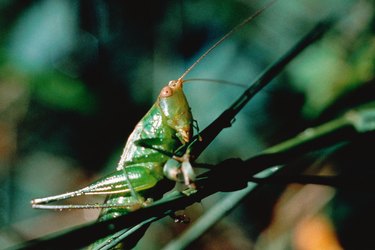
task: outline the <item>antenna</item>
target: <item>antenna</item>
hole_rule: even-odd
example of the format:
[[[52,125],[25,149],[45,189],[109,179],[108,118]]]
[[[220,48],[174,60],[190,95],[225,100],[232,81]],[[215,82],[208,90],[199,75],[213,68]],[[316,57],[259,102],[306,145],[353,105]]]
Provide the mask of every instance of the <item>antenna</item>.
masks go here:
[[[244,84],[239,83],[225,80],[218,79],[200,78],[190,78],[192,79],[183,80],[183,82],[184,84],[188,82],[193,82],[193,81],[197,82],[202,81],[210,83],[214,83],[221,84],[230,85],[243,88],[246,89],[248,86]]]
[[[253,14],[248,17],[240,23],[233,28],[221,38],[204,53],[182,74],[178,80],[179,81],[180,81],[204,58],[214,49],[218,46],[225,40],[234,33],[248,23],[254,19],[267,9],[277,1],[278,0],[273,0],[265,6],[257,11]]]

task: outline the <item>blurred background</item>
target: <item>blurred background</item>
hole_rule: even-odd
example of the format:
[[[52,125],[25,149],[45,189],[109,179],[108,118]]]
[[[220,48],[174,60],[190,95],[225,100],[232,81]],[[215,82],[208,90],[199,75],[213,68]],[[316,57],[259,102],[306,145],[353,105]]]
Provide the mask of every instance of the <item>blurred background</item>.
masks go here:
[[[124,1],[84,0],[41,0],[37,1],[3,0],[0,5],[0,246],[4,248],[57,231],[95,220],[99,210],[54,211],[32,210],[29,200],[75,190],[114,170],[127,137],[155,100],[160,90],[169,80],[176,79],[207,49],[234,26],[268,2],[248,0],[135,1],[130,4]],[[289,49],[321,19],[331,15],[341,15],[341,20],[324,38],[309,48],[290,64],[283,73],[253,99],[239,115],[232,127],[223,131],[197,161],[214,164],[228,158],[238,157],[246,159],[266,148],[290,137],[308,127],[328,120],[356,105],[374,100],[375,40],[374,2],[369,0],[321,0],[315,1],[279,0],[263,14],[225,41],[190,72],[186,78],[205,78],[225,80],[248,85],[270,64]],[[194,244],[193,249],[367,249],[372,243],[369,229],[374,225],[374,197],[372,191],[347,188],[340,190],[324,186],[294,184],[286,186],[268,185],[246,201]],[[374,140],[368,139],[366,147],[362,141],[356,144],[322,151],[297,160],[293,166],[308,173],[333,174],[338,172],[372,174]],[[195,119],[202,130],[238,97],[243,90],[239,87],[195,81],[184,86]],[[172,219],[166,218],[152,225],[138,246],[139,249],[159,249],[190,225],[173,224]],[[222,194],[217,194],[185,210],[193,222],[220,198]],[[103,201],[104,197],[81,197],[64,203],[90,203]]]

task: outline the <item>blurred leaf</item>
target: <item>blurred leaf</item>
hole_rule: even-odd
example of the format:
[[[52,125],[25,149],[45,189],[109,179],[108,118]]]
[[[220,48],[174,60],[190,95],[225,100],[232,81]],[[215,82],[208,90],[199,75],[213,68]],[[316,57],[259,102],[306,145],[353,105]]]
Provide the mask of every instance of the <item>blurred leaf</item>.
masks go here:
[[[49,72],[51,73],[41,74],[31,80],[31,87],[36,98],[43,103],[54,108],[66,110],[73,110],[82,113],[86,114],[94,112],[96,108],[95,98],[88,89],[80,80],[71,78],[67,76],[60,74],[56,72]]]

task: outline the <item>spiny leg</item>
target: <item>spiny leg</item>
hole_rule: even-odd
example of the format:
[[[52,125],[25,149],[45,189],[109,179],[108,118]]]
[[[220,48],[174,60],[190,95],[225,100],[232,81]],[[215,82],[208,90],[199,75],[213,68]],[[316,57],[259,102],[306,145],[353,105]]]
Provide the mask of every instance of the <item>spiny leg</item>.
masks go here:
[[[37,204],[33,204],[33,208],[41,209],[56,210],[63,210],[82,209],[95,209],[112,208],[116,207],[119,208],[130,209],[134,206],[138,204],[136,203],[124,205],[120,205],[106,204],[96,203],[98,204],[87,204],[67,205],[55,205]]]
[[[126,197],[130,194],[131,190],[128,184],[129,178],[137,190],[134,191],[139,191],[151,188],[158,182],[158,178],[156,176],[152,175],[150,169],[142,166],[129,166],[127,170],[129,174],[125,174],[123,170],[118,170],[92,183],[88,186],[79,190],[58,195],[42,198],[38,198],[31,201],[33,208],[50,209],[64,209],[87,208],[102,208],[109,207],[106,205],[91,204],[73,205],[45,205],[45,204],[59,200],[63,200],[83,195],[88,195],[119,194],[122,196]],[[133,203],[141,204],[145,201],[140,197],[134,198],[132,195],[133,199]],[[129,203],[125,205],[133,205]]]

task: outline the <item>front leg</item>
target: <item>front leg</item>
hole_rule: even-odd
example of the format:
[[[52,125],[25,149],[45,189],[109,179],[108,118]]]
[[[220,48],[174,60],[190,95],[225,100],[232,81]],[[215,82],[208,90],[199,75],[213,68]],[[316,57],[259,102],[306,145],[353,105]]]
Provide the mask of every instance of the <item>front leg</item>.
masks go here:
[[[163,168],[164,175],[168,178],[175,181],[184,182],[184,184],[190,188],[196,189],[194,183],[195,179],[195,175],[194,171],[190,162],[190,150],[188,149],[184,155],[182,157],[174,156],[166,162]]]

